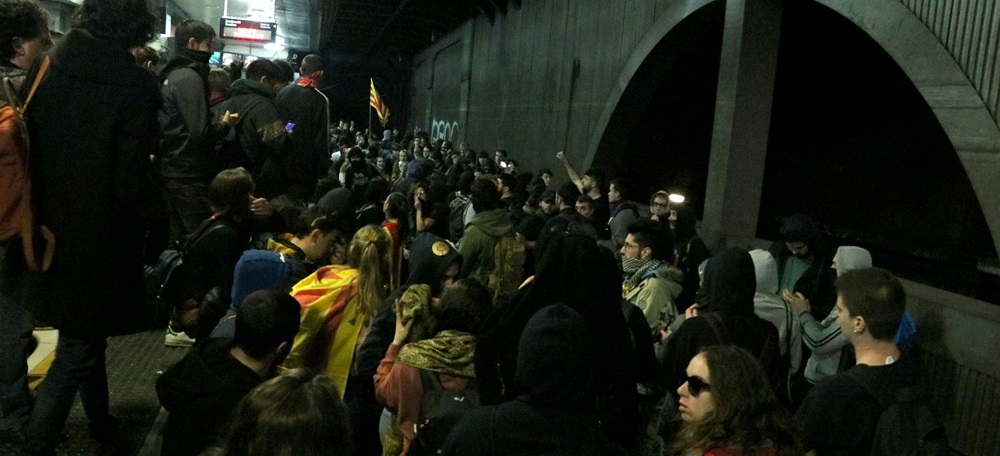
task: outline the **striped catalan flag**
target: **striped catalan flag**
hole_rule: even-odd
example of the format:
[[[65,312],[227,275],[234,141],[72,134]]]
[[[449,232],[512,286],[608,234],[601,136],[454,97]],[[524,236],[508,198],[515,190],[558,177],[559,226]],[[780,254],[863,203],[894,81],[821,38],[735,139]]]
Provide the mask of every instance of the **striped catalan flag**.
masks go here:
[[[385,126],[390,115],[389,108],[382,102],[381,98],[375,88],[373,80],[370,79],[371,83],[370,98],[370,106],[376,109],[380,121],[383,127]]]

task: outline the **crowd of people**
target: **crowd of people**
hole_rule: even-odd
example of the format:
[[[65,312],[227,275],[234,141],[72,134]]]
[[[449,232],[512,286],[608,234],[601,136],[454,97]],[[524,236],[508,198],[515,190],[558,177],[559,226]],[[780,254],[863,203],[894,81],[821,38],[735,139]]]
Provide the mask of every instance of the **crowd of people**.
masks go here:
[[[0,276],[0,440],[16,443],[25,454],[53,454],[78,391],[95,440],[113,446],[119,432],[109,404],[105,353],[108,337],[132,331],[137,302],[166,306],[149,314],[169,313],[163,344],[189,351],[156,381],[156,392],[167,413],[161,455],[635,454],[640,455],[859,455],[871,452],[884,402],[871,391],[887,394],[919,384],[919,364],[910,350],[916,331],[898,278],[873,266],[870,252],[852,245],[828,250],[819,223],[804,214],[791,215],[771,249],[749,251],[735,246],[712,253],[698,235],[692,215],[659,190],[644,204],[628,176],[609,177],[597,167],[580,173],[567,151],[546,152],[556,169],[525,170],[505,149],[488,152],[416,132],[360,130],[350,121],[330,122],[330,101],[322,94],[323,62],[316,54],[304,57],[296,81],[285,63],[259,59],[242,68],[211,70],[208,64],[216,34],[210,25],[189,19],[176,25],[174,46],[163,59],[145,48],[160,26],[148,0],[83,0],[70,31],[53,47],[45,11],[33,0],[4,0],[0,5],[1,69],[23,96],[47,64],[28,117],[37,223],[57,244],[49,271],[27,271],[21,248],[4,243]],[[34,321],[60,329],[55,361],[34,396],[27,389],[26,374]],[[156,291],[145,287],[163,251],[179,252],[184,261]]]

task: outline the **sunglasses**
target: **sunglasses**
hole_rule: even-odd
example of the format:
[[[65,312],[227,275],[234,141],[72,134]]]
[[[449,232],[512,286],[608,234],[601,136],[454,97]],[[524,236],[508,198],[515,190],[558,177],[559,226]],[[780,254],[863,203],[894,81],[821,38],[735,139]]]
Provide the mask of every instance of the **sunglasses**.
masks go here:
[[[686,379],[691,396],[695,397],[699,396],[701,392],[706,391],[710,389],[710,385],[700,378],[696,376],[688,376]]]

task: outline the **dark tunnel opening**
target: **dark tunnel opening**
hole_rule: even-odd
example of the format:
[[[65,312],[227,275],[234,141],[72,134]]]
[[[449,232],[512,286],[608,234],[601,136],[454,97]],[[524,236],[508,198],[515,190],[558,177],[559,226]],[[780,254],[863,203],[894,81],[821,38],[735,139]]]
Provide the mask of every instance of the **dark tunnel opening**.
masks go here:
[[[899,66],[873,39],[844,17],[814,2],[787,2],[779,50],[768,150],[757,236],[775,240],[782,220],[797,211],[812,214],[825,228],[831,245],[859,245],[872,251],[876,265],[890,269],[901,277],[994,303],[1000,292],[1000,278],[979,271],[976,264],[998,256],[979,203],[955,151],[929,106]],[[700,220],[703,209],[717,85],[724,10],[705,8],[681,23],[651,52],[624,93],[604,135],[595,164],[604,165],[632,181],[640,202],[657,189],[676,190],[688,196],[687,209]]]

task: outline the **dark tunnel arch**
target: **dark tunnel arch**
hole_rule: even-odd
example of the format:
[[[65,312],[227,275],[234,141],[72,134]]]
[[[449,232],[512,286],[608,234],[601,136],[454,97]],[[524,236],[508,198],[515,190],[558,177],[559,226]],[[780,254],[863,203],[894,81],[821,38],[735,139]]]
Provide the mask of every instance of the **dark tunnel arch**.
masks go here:
[[[977,271],[977,261],[996,257],[995,244],[978,194],[953,144],[955,140],[907,74],[879,42],[856,24],[868,19],[852,19],[817,2],[787,2],[785,11],[758,234],[762,238],[774,238],[780,219],[796,211],[811,212],[831,230],[837,244],[858,244],[876,251],[876,261],[911,279],[989,301],[997,289],[997,279]],[[623,88],[611,97],[592,140],[587,164],[604,167],[632,180],[639,196],[663,187],[688,193],[692,214],[699,217],[704,203],[724,9],[723,1],[691,9],[665,32],[654,27],[647,35],[662,36],[633,69],[627,66],[618,82]],[[801,181],[824,187],[815,193],[781,185],[797,172]],[[802,175],[797,165],[824,171],[815,175]],[[830,116],[816,115],[818,105]],[[902,156],[888,151],[909,151]],[[631,63],[643,49],[633,52]],[[833,123],[828,116],[841,118]]]

